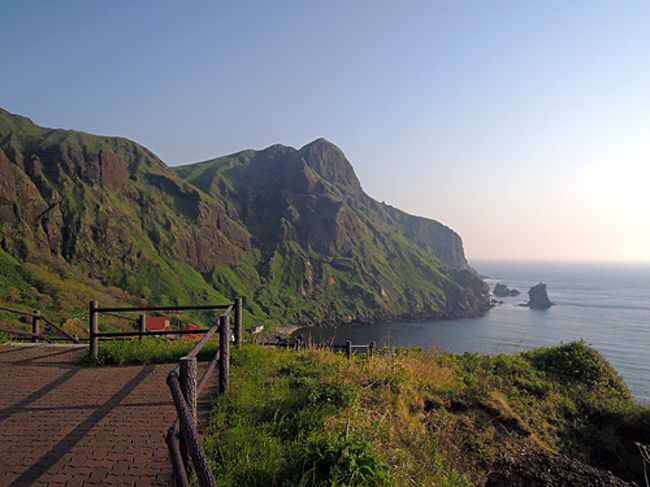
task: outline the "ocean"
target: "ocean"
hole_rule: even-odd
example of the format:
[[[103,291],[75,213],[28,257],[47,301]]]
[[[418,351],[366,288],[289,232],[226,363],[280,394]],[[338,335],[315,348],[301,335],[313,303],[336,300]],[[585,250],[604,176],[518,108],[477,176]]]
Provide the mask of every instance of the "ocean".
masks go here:
[[[380,346],[387,345],[441,349],[456,353],[475,352],[492,354],[514,352],[581,339],[602,353],[622,376],[635,398],[642,403],[650,404],[650,264],[577,262],[503,261],[472,261],[471,265],[484,277],[492,290],[497,282],[501,282],[522,292],[518,297],[496,298],[505,302],[477,318],[420,322],[401,322],[366,325],[343,325],[336,329],[315,327],[309,333],[315,341],[366,343],[375,339]],[[549,310],[534,310],[518,305],[527,301],[529,288],[539,282],[546,283],[549,297],[554,304]]]

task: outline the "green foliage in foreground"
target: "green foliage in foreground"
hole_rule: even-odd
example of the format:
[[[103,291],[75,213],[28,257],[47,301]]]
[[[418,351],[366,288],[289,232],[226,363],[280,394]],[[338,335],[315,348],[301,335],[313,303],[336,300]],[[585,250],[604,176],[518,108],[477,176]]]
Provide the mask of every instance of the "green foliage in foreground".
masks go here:
[[[344,431],[331,431],[324,426],[327,419],[339,415],[358,401],[358,390],[335,380],[334,372],[341,357],[272,350],[254,346],[247,346],[233,351],[232,394],[217,398],[205,442],[220,486],[244,485],[248,486],[341,485],[389,485],[388,467],[374,449],[372,445],[355,431],[350,431],[347,439]]]
[[[93,359],[88,352],[84,358],[84,363],[88,365],[130,365],[172,363],[177,361],[194,347],[197,342],[188,342],[180,340],[174,340],[166,341],[162,339],[148,337],[144,339],[104,341],[100,341],[98,359]],[[198,361],[211,360],[218,351],[218,341],[209,341],[198,354]]]
[[[622,380],[601,355],[581,341],[514,354],[486,355],[425,352],[417,349],[381,352],[369,360],[359,355],[348,361],[343,355],[313,348],[301,351],[274,350],[248,344],[231,349],[231,394],[216,398],[209,427],[204,431],[204,442],[220,486],[461,486],[482,485],[496,461],[525,449],[550,449],[638,483],[642,478],[641,462],[633,442],[650,443],[650,410],[634,401]],[[86,359],[86,363],[103,365],[174,363],[194,346],[193,342],[149,338],[141,340],[101,342],[99,360]],[[218,344],[210,341],[199,356],[200,361],[214,357]]]
[[[598,353],[580,341],[511,355],[452,354],[405,350],[379,354],[369,360],[358,356],[349,361],[339,354],[313,349],[297,352],[267,349],[251,345],[233,349],[231,376],[232,394],[216,398],[209,428],[205,431],[204,442],[220,486],[322,486],[379,485],[460,486],[483,485],[494,464],[506,455],[515,456],[523,449],[550,449],[602,469],[607,469],[628,480],[641,481],[640,461],[637,452],[627,447],[637,441],[647,443],[650,438],[650,411],[633,400],[619,376]]]

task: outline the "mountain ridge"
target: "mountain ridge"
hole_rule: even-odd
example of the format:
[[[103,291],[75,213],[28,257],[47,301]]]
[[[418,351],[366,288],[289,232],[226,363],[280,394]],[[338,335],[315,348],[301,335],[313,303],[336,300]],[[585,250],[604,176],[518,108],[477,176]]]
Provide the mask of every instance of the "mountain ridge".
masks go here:
[[[260,151],[246,150],[194,164],[169,167],[151,151],[127,138],[92,135],[77,131],[39,127],[29,119],[0,109],[0,249],[19,262],[40,267],[53,281],[36,294],[59,306],[66,296],[76,303],[99,292],[111,299],[124,293],[136,301],[172,302],[223,299],[235,294],[247,296],[246,312],[256,321],[304,324],[468,316],[487,310],[488,300],[485,284],[467,265],[459,235],[434,220],[412,216],[366,196],[350,162],[339,148],[321,137],[298,149],[276,144]],[[20,283],[0,289],[8,300],[29,300],[25,291],[35,280],[26,278]],[[70,297],[71,275],[90,280],[85,295]]]

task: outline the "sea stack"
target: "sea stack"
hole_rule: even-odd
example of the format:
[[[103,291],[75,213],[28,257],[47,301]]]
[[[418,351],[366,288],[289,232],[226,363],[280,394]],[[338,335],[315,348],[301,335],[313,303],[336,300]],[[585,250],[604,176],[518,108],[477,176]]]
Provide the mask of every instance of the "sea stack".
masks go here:
[[[494,296],[499,297],[503,297],[516,296],[521,293],[516,289],[509,289],[506,284],[501,283],[497,283],[494,288],[493,292]]]
[[[529,298],[529,302],[525,305],[533,309],[548,309],[553,303],[549,300],[546,288],[546,285],[540,282],[540,283],[530,288],[528,292]]]

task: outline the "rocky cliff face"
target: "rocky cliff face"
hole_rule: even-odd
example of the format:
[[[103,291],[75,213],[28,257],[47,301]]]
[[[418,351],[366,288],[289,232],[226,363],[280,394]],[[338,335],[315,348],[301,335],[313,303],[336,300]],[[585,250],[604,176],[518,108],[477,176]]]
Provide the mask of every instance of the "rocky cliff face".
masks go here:
[[[87,287],[82,294],[70,292],[79,282],[88,278],[95,295],[128,295],[158,302],[185,301],[221,296],[195,275],[197,282],[190,283],[179,278],[179,274],[210,272],[215,266],[226,267],[238,265],[251,248],[249,233],[229,217],[220,203],[179,178],[158,158],[148,150],[126,139],[96,136],[73,131],[48,129],[36,126],[27,119],[0,110],[0,249],[24,264],[22,268],[34,271],[10,276],[0,291],[20,305],[38,295],[37,306],[50,302],[72,307],[72,301],[81,308],[93,294]]]
[[[368,321],[408,317],[419,318],[475,315],[488,308],[488,293],[484,284],[466,264],[460,236],[435,221],[414,217],[375,201],[365,195],[350,163],[338,148],[321,138],[298,150],[278,145],[261,151],[246,151],[210,161],[171,169],[150,151],[126,139],[38,127],[28,119],[0,110],[0,248],[20,262],[45,268],[55,265],[96,282],[96,286],[155,302],[218,299],[237,294],[247,296],[247,310],[259,320],[279,320],[305,324],[321,322]],[[4,289],[16,302],[21,300],[12,289],[25,288],[9,283]]]
[[[489,307],[488,288],[467,264],[460,237],[449,228],[435,221],[412,216],[374,200],[364,193],[351,165],[339,149],[324,139],[319,139],[298,150],[289,147],[273,146],[261,151],[247,151],[200,163],[173,168],[180,177],[221,201],[233,219],[238,219],[251,234],[253,245],[261,251],[257,267],[263,271],[270,289],[292,289],[309,304],[299,318],[302,323],[383,320],[402,318],[417,319],[476,315]],[[276,299],[291,300],[281,291],[268,296]],[[283,270],[275,266],[282,262]]]

